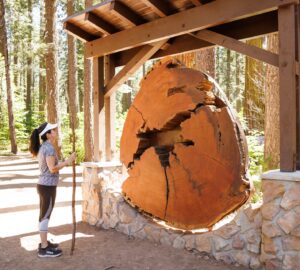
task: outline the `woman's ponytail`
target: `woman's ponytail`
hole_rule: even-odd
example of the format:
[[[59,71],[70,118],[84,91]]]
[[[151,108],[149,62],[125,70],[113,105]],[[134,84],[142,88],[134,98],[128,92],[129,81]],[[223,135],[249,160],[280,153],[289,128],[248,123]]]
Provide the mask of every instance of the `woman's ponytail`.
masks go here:
[[[37,156],[39,151],[40,145],[40,141],[39,134],[43,131],[47,124],[47,123],[48,122],[44,123],[38,128],[33,130],[32,134],[31,135],[30,140],[29,151],[34,155],[32,156]]]
[[[34,155],[32,156],[37,156],[40,146],[39,132],[38,129],[34,129],[34,130],[31,135],[30,140],[29,151]]]

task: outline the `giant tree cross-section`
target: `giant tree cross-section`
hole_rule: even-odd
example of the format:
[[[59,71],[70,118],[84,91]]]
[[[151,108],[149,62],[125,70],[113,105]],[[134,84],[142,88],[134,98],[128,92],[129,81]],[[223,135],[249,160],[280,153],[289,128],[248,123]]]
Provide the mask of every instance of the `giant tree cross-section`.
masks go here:
[[[222,218],[242,205],[248,198],[250,194],[250,183],[246,176],[247,164],[247,147],[244,134],[233,112],[224,101],[214,94],[216,86],[214,82],[201,72],[187,68],[177,61],[170,60],[163,63],[157,64],[151,72],[142,80],[140,89],[130,109],[125,123],[121,140],[121,161],[127,166],[129,175],[123,186],[123,192],[126,199],[133,205],[173,226],[183,229],[210,228]]]

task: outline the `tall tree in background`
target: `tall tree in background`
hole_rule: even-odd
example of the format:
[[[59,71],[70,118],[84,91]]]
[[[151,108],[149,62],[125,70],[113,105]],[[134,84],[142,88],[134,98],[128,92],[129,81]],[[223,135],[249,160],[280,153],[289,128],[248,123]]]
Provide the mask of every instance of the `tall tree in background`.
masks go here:
[[[226,85],[225,92],[227,97],[231,100],[230,98],[231,94],[231,63],[232,59],[231,54],[231,50],[227,49],[226,50],[226,61],[227,65],[226,72]]]
[[[245,84],[244,103],[244,115],[247,122],[247,125],[250,130],[255,129],[260,131],[264,130],[264,84],[265,71],[264,64],[261,62],[246,56]],[[263,38],[256,38],[247,41],[247,44],[262,48],[263,42]]]
[[[195,68],[210,75],[211,77],[215,78],[215,49],[213,46],[212,48],[208,48],[200,50],[201,51],[196,52],[196,64]]]
[[[68,35],[68,89],[67,87],[69,105],[70,123],[72,130],[77,128],[78,124],[77,111],[78,113],[78,98],[77,79],[76,58],[76,43],[74,37],[70,35]],[[67,3],[67,12],[68,16],[72,15],[74,12],[74,0],[68,0]]]
[[[32,48],[31,44],[32,40],[32,2],[31,0],[27,0],[28,16],[29,21],[28,30],[28,48],[29,46],[27,53],[27,71],[26,100],[26,126],[28,131],[30,132],[32,128],[31,129],[32,121],[32,71]]]
[[[58,114],[59,110],[59,103],[58,82],[57,73],[58,67],[56,51],[56,0],[45,0],[45,42],[47,46],[45,57],[46,74],[47,102],[47,116],[48,122],[53,123],[58,123],[58,136],[57,141],[55,147],[60,158],[62,156],[61,149],[61,142],[60,123]]]
[[[9,131],[11,146],[11,152],[15,154],[17,153],[17,149],[16,136],[13,109],[13,94],[11,86],[10,69],[10,63],[8,53],[7,35],[6,31],[5,16],[5,11],[4,0],[0,0],[0,39],[2,46],[0,46],[1,52],[2,53],[4,57],[5,67],[6,81],[7,99],[8,113],[9,123]]]
[[[39,91],[39,111],[42,116],[42,112],[44,112],[46,103],[45,97],[46,95],[46,87],[45,68],[45,59],[44,50],[40,50],[39,61]],[[44,3],[42,0],[40,3],[40,31],[39,35],[40,39],[40,44],[44,44],[45,26]]]
[[[280,144],[280,132],[279,127],[280,123],[279,118],[279,79],[278,68],[267,64],[266,69],[266,73],[265,96],[265,134],[264,155],[267,169],[271,169],[278,168],[279,164]],[[278,53],[278,34],[271,34],[267,36],[267,50],[268,50],[274,53]]]
[[[179,60],[187,66],[187,67],[196,69],[206,73],[213,77],[215,76],[215,49],[213,48],[207,48],[196,52],[186,53],[178,55],[175,58]]]
[[[85,155],[84,160],[87,161],[92,161],[93,159],[93,139],[92,128],[93,118],[92,95],[93,91],[92,78],[92,62],[91,60],[84,57],[84,143]],[[93,0],[85,0],[85,6],[86,8],[92,5],[93,4]],[[84,55],[86,55],[86,48],[84,48]]]

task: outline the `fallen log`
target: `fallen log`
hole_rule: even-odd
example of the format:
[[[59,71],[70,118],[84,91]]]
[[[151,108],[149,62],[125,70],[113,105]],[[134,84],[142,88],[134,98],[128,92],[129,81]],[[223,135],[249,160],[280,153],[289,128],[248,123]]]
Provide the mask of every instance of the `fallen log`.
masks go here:
[[[122,187],[124,196],[128,202],[148,214],[165,221],[172,226],[183,229],[209,228],[225,216],[244,204],[250,195],[251,184],[246,175],[248,164],[246,139],[238,121],[226,102],[214,94],[215,84],[206,74],[187,68],[177,61],[170,60],[163,63],[157,64],[142,81],[140,90],[128,112],[121,139],[121,161],[127,166],[129,176],[124,182]]]

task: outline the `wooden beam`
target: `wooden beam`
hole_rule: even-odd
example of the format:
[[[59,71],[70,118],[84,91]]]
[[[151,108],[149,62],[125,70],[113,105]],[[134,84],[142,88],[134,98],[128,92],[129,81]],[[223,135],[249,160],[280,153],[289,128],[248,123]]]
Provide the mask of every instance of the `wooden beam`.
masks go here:
[[[213,31],[236,39],[245,39],[271,33],[278,31],[278,20],[277,11],[273,11],[268,13],[257,15],[252,17],[239,20],[211,28],[209,29]],[[206,42],[186,34],[175,38],[173,41],[168,41],[171,45],[164,51],[160,50],[150,58],[150,59],[163,57],[182,53],[189,52],[209,47],[214,45],[212,43]],[[115,54],[115,62],[116,66],[124,66],[137,52],[141,48],[134,48],[129,50],[121,52]]]
[[[280,103],[280,170],[284,172],[291,172],[296,170],[296,81],[295,66],[296,58],[295,37],[296,33],[295,24],[295,6],[293,5],[280,7],[278,11],[279,31],[279,81]]]
[[[244,54],[252,58],[265,62],[274,66],[278,67],[279,63],[279,58],[277,54],[268,51],[254,46],[252,46],[240,41],[209,30],[202,30],[194,34],[192,34],[193,36],[200,39],[217,45],[222,46],[228,49],[236,51],[236,52]]]
[[[104,126],[105,122],[104,101],[104,61],[103,56],[99,58],[93,58],[93,89],[94,119],[94,161],[97,162],[104,160],[105,152],[105,131]]]
[[[79,39],[84,42],[91,41],[96,39],[100,37],[92,35],[90,33],[86,32],[80,28],[71,23],[67,22],[64,22],[63,27],[66,32],[74,37]]]
[[[113,77],[106,86],[105,89],[105,96],[109,96],[117,90],[129,77],[133,75],[140,66],[146,61],[157,51],[161,48],[161,46],[167,41],[160,41],[152,45],[146,45],[142,47],[134,57],[132,57],[130,61],[124,66],[122,70]]]
[[[122,3],[123,2],[116,1],[112,1],[110,7],[110,12],[115,14],[125,20],[132,26],[134,26],[142,24],[146,22],[146,20],[141,16],[127,6]]]
[[[272,10],[276,10],[278,6],[286,5],[292,3],[298,2],[298,0],[266,0],[262,1],[258,0],[246,0],[242,1],[238,0],[229,0],[225,1],[221,0],[217,0],[208,4],[200,6],[177,13],[170,16],[146,23],[114,34],[88,43],[87,50],[88,57],[94,57],[113,53],[124,50],[144,44],[152,43],[156,41],[181,35],[183,34],[200,30],[229,21],[237,20],[246,17],[252,16],[258,13],[263,13]],[[199,16],[199,14],[205,14],[205,16]]]
[[[203,4],[199,1],[201,0],[191,0],[191,1],[195,6],[199,6]]]
[[[206,4],[211,2],[215,0],[201,0],[199,1],[203,4]]]
[[[192,3],[196,6],[198,6],[209,3],[215,0],[191,0]]]
[[[160,17],[165,17],[169,15],[174,14],[176,11],[173,6],[171,6],[168,2],[161,0],[141,0],[141,2],[142,2],[153,10],[153,12],[157,14]]]
[[[296,59],[298,63],[296,66],[296,70],[297,70],[296,74],[298,75],[296,78],[296,129],[296,157],[296,169],[300,171],[300,76],[299,72],[300,52],[300,5],[296,5],[296,29],[297,33],[296,46]]]
[[[114,33],[118,31],[118,29],[114,26],[96,15],[90,12],[89,12],[85,14],[85,18],[84,20],[89,22],[95,26],[102,32],[106,34],[110,34]]]
[[[105,111],[105,151],[106,161],[111,161],[114,157],[116,150],[115,126],[116,114],[116,98],[115,94],[110,95],[112,96],[106,96],[104,101]],[[106,56],[104,57],[105,69],[105,85],[107,85],[110,80],[114,77],[115,71],[115,67],[114,62],[112,56]]]

